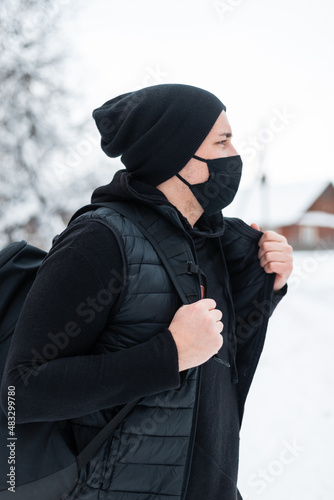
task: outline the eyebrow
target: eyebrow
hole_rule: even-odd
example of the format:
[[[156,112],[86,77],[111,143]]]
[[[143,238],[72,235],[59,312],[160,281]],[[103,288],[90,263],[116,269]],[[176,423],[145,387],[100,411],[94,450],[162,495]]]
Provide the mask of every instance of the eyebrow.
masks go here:
[[[218,135],[221,136],[226,136],[228,138],[232,137],[232,133],[222,133]]]

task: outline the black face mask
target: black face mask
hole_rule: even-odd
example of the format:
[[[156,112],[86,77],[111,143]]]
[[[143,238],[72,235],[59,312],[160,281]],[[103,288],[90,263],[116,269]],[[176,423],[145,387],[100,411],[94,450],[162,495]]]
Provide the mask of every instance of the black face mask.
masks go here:
[[[191,185],[177,173],[178,178],[188,186],[204,210],[209,216],[219,212],[233,201],[239,186],[242,170],[242,161],[239,155],[228,157],[206,160],[194,155],[196,159],[207,163],[209,171],[209,179],[203,183]]]

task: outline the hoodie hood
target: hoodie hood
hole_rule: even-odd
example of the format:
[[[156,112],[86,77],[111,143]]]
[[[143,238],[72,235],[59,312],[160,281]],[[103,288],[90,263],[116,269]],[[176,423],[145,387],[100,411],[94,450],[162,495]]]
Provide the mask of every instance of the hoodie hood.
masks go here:
[[[150,185],[136,179],[124,169],[116,172],[112,181],[108,184],[97,188],[94,191],[91,198],[91,203],[97,203],[115,201],[135,201],[150,204],[158,203],[169,204],[168,200],[161,191]]]

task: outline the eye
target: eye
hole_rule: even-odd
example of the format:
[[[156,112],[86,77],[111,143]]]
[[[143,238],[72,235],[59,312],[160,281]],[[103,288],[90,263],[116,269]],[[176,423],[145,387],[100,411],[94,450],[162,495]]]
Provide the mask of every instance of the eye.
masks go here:
[[[219,144],[224,145],[227,143],[227,140],[223,140],[219,141]]]

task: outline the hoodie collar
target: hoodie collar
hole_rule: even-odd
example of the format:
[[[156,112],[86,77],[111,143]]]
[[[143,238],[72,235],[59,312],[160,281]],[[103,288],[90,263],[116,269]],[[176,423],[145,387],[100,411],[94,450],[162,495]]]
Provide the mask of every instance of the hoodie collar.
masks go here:
[[[177,213],[186,231],[192,236],[207,238],[215,238],[223,235],[225,227],[223,217],[221,213],[210,216],[204,213],[192,228],[187,219],[179,212],[175,206],[171,204],[162,192],[153,186],[142,182],[136,179],[124,169],[117,171],[112,181],[109,184],[99,187],[92,193],[91,203],[97,203],[115,201],[124,201],[141,203],[161,212],[158,207],[164,205],[173,208]]]

